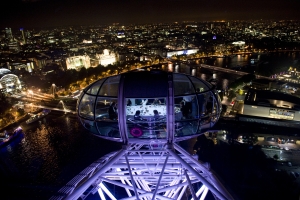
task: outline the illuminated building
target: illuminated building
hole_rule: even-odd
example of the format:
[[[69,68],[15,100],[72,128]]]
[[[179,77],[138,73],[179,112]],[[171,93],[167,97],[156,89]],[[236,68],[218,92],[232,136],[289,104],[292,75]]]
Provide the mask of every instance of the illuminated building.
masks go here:
[[[300,99],[297,97],[292,95],[274,91],[262,90],[258,90],[250,89],[247,93],[245,98],[243,107],[240,114],[238,114],[238,118],[240,121],[253,122],[271,125],[280,126],[292,127],[296,128],[300,128]]]
[[[19,43],[15,41],[12,41],[8,43],[8,45],[9,51],[14,52],[18,52],[20,50]]]
[[[5,28],[5,38],[11,41],[13,38],[12,32],[11,28]]]
[[[117,38],[125,38],[125,33],[122,31],[121,31],[117,33]]]
[[[83,42],[81,43],[87,44],[91,44],[92,42],[91,38],[90,40],[83,40]]]
[[[12,74],[11,71],[5,68],[0,68],[0,90],[3,91],[5,92],[3,93],[13,93],[17,91],[17,90],[21,90],[22,87],[19,79],[16,75]]]
[[[170,51],[167,52],[167,57],[170,57],[174,55],[185,55],[194,54],[198,52],[200,50],[198,49],[183,49],[185,50]]]
[[[116,61],[116,57],[115,53],[111,52],[110,53],[108,49],[104,49],[103,52],[103,54],[96,54],[97,59],[99,59],[99,64],[103,66],[106,66],[110,64],[114,64]]]
[[[245,42],[243,41],[235,41],[237,42],[233,42],[231,43],[235,46],[239,46],[241,47],[245,46]]]
[[[179,146],[177,142],[197,137],[212,127],[218,121],[221,111],[220,98],[212,85],[202,80],[192,76],[156,70],[150,71],[136,71],[117,75],[98,80],[84,89],[78,99],[77,110],[78,116],[83,125],[90,133],[102,138],[122,143],[124,147],[119,151],[110,153],[102,157],[82,171],[62,188],[50,199],[84,199],[93,194],[98,194],[100,199],[180,199],[189,194],[195,199],[204,199],[214,197],[218,199],[233,199],[208,166],[202,163]],[[110,108],[117,103],[117,115],[111,115],[115,110]],[[185,108],[192,108],[187,112],[183,111],[183,99]],[[157,112],[159,116],[153,114]]]
[[[66,61],[67,69],[74,69],[78,70],[83,67],[88,68],[90,67],[90,57],[86,55],[82,56],[75,56],[67,58]]]
[[[23,44],[26,44],[26,41],[23,28],[20,28],[21,33],[22,31]]]

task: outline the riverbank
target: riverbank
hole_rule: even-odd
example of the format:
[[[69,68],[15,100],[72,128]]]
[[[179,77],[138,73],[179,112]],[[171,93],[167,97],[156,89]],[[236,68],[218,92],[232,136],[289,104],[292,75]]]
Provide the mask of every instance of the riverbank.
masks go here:
[[[28,114],[22,116],[21,117],[14,121],[9,124],[6,125],[2,127],[0,127],[0,132],[2,132],[6,130],[9,131],[7,130],[12,130],[16,128],[16,126],[17,128],[19,124],[25,121],[29,118]]]
[[[0,132],[3,132],[5,130],[12,130],[19,126],[20,123],[24,122],[31,117],[30,116],[28,113],[25,113],[25,114],[17,118],[17,119],[10,123],[2,127],[0,127]],[[34,112],[32,113],[37,113],[42,111],[42,109],[38,109]]]

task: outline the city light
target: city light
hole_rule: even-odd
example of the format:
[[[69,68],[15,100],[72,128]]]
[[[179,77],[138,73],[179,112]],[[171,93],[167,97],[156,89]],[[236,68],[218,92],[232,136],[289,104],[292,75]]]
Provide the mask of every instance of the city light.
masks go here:
[[[177,98],[172,103],[180,105],[179,100],[184,93],[178,95],[178,91],[191,87],[192,91],[200,87],[200,94],[192,94],[199,98],[213,82],[219,98],[214,99],[213,112],[217,111],[215,105],[222,104],[222,109],[218,110],[221,120],[217,128],[222,130],[233,123],[218,139],[205,135],[208,139],[222,140],[226,145],[232,142],[239,145],[261,146],[263,152],[276,160],[275,152],[280,155],[278,161],[287,159],[287,150],[292,156],[299,147],[299,137],[297,132],[283,130],[279,136],[268,130],[271,126],[299,129],[299,85],[300,81],[299,62],[299,34],[295,27],[299,27],[300,22],[287,20],[277,21],[250,20],[248,21],[224,21],[186,22],[126,25],[114,24],[99,26],[58,28],[51,30],[28,30],[24,27],[15,33],[13,28],[4,28],[1,43],[0,56],[3,60],[0,75],[1,106],[0,129],[12,124],[22,123],[21,117],[29,117],[25,115],[46,108],[60,111],[65,115],[69,113],[81,116],[80,121],[89,132],[95,131],[104,138],[120,140],[120,136],[115,138],[114,131],[120,127],[117,122],[105,117],[112,101],[118,101],[118,98],[110,94],[121,81],[112,82],[111,77],[120,76],[129,71],[153,71],[157,70],[197,77],[210,83],[196,85],[192,77],[188,78],[189,82],[175,85],[167,94]],[[180,122],[172,120],[176,113],[171,113],[168,119],[174,130],[179,132],[173,137],[178,141],[185,137],[191,139],[191,128],[196,127],[191,122],[203,118],[197,125],[199,131],[217,124],[208,113],[202,112],[201,115],[190,116]],[[145,131],[153,141],[147,148],[158,149],[164,146],[156,143],[161,136],[152,136],[151,125],[154,122],[150,120],[145,123],[149,129]],[[134,108],[141,110],[145,113],[152,111],[153,106],[140,104],[140,107],[124,106],[119,112],[134,112]],[[103,198],[109,197],[108,187],[101,182],[95,187]],[[123,122],[121,126],[123,131],[129,130],[132,123],[131,116],[117,119]],[[206,194],[207,188],[203,186],[194,191],[190,188],[192,198],[199,194]],[[255,132],[251,129],[259,129],[259,140],[254,142],[255,137],[244,132]],[[137,135],[121,135],[124,140],[136,140]],[[76,102],[87,105],[75,111]],[[161,114],[173,108],[156,108]],[[251,82],[240,80],[249,75],[253,75]],[[132,92],[132,88],[125,91],[134,97],[138,91]],[[175,160],[179,158],[166,151],[166,155]],[[184,134],[180,133],[179,124],[184,124]],[[192,104],[207,110],[200,102]],[[233,183],[242,182],[248,188],[244,181],[229,180]],[[143,193],[135,191],[146,198],[147,192]],[[185,176],[185,172],[179,170],[179,174]],[[83,100],[84,94],[91,97]],[[166,128],[161,131],[167,132],[171,128]],[[128,176],[126,169],[122,176]],[[115,123],[112,130],[107,128]],[[137,151],[144,153],[150,149]],[[148,184],[143,184],[148,192]],[[126,160],[116,164],[123,165]],[[21,116],[22,108],[26,113]],[[130,154],[133,158],[140,155]],[[132,130],[141,130],[134,126]],[[214,151],[206,151],[207,155]],[[179,107],[176,112],[182,112]],[[116,172],[120,169],[116,166]],[[160,89],[160,84],[156,91]],[[99,98],[100,93],[103,97]]]

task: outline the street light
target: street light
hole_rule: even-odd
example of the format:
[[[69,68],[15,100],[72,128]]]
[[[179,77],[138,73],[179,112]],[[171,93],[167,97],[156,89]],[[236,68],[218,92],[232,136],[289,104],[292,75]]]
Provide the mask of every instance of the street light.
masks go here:
[[[54,99],[55,97],[56,89],[56,85],[53,83],[51,86],[51,94],[52,92]]]
[[[33,91],[32,90],[28,90],[29,95],[30,95],[32,101],[33,95]]]

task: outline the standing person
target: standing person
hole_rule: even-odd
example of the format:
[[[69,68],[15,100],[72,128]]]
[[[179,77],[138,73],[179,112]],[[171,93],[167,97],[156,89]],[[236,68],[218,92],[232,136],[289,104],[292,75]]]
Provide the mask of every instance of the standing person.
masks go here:
[[[152,104],[153,105],[160,105],[161,103],[161,101],[159,99],[155,98]]]
[[[189,108],[185,105],[184,101],[181,101],[180,104],[180,110],[183,116],[183,119],[187,119],[189,115]]]
[[[188,113],[188,115],[192,112],[192,96],[188,95],[190,96],[184,96],[183,99],[184,104]],[[188,118],[188,116],[186,117]]]
[[[199,94],[197,95],[198,103],[198,111],[199,109],[198,113],[199,111],[199,116],[202,116],[203,114],[203,109],[204,111],[203,106],[205,103],[205,99],[203,94]]]
[[[132,104],[131,100],[129,98],[127,101],[127,106],[131,106]]]
[[[192,118],[198,118],[198,106],[197,99],[196,95],[194,96],[193,97],[191,103],[191,114]]]
[[[205,103],[205,99],[204,94],[197,94],[198,104],[199,116],[200,118],[203,114],[204,107],[203,109],[203,107]],[[196,91],[196,93],[200,93],[201,92],[199,88],[197,88]]]
[[[155,131],[154,131],[158,138],[161,137],[160,132],[159,130],[158,130],[161,125],[161,123],[159,122],[155,124],[157,125],[155,127]],[[159,121],[160,120],[160,116],[157,110],[153,110],[154,116],[154,121]]]
[[[210,96],[207,101],[206,108],[206,110],[207,114],[211,114],[213,110],[213,98]]]
[[[117,103],[116,102],[112,102],[109,108],[108,115],[109,113],[109,119],[113,120],[117,120],[118,117],[117,112]]]

